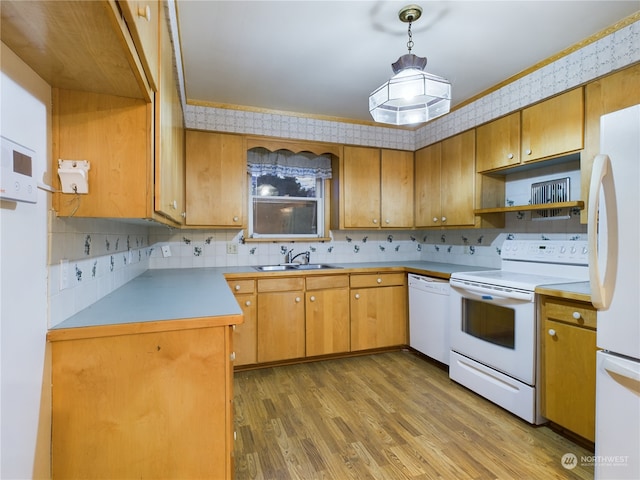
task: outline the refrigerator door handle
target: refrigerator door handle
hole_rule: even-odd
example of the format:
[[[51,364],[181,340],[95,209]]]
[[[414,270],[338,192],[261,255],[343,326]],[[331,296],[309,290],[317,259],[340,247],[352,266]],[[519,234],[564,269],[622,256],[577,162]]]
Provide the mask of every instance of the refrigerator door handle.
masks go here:
[[[598,309],[605,309],[609,307],[614,288],[614,282],[618,258],[616,238],[617,232],[617,220],[614,187],[610,160],[607,155],[597,155],[594,160],[589,194],[588,223],[589,270],[592,304]],[[599,240],[606,242],[608,254],[604,259],[604,276],[600,271],[599,254],[605,252],[604,248],[598,249],[599,234],[598,215],[605,215],[607,224],[606,232],[599,232],[607,237]],[[601,190],[605,198],[605,211],[600,211],[600,194]]]
[[[602,367],[609,372],[628,378],[636,382],[640,382],[640,366],[634,365],[635,368],[629,368],[629,366],[621,363],[617,361],[613,358],[609,356],[604,356],[602,364]]]

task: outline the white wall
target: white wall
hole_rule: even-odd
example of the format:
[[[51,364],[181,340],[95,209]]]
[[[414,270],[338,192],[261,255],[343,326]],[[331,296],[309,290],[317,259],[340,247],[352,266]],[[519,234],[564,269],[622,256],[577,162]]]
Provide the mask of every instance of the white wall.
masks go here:
[[[50,371],[46,345],[47,317],[47,215],[50,194],[38,189],[36,204],[2,201],[0,205],[0,357],[1,361],[0,394],[0,478],[7,479],[50,478]],[[28,147],[36,152],[35,176],[41,182],[44,170],[48,164],[51,91],[48,85],[2,44],[0,60],[0,133],[17,143]]]

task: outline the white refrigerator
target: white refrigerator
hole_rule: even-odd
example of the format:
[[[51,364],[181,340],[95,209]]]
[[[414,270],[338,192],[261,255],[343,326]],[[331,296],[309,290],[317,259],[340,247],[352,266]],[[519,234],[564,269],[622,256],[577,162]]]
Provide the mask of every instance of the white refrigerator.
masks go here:
[[[588,231],[590,255],[590,276],[592,303],[597,309],[597,346],[602,350],[597,353],[596,400],[595,480],[624,479],[640,479],[640,104],[601,117],[600,154],[594,160],[590,190]]]

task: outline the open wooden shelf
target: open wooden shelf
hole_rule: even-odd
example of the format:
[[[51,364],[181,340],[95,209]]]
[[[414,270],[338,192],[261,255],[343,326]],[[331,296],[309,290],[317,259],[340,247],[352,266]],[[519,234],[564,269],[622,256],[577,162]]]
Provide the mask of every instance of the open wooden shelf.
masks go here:
[[[584,209],[584,201],[569,201],[567,202],[559,202],[540,204],[530,204],[526,205],[510,206],[489,208],[475,209],[473,213],[479,215],[492,213],[513,212],[540,210],[564,208],[575,208]]]

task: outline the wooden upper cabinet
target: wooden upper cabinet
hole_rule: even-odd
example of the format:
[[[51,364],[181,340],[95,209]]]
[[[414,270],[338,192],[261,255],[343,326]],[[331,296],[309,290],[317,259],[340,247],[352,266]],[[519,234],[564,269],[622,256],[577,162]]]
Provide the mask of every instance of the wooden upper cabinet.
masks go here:
[[[244,137],[237,135],[187,130],[186,135],[186,224],[198,226],[221,226],[242,228],[245,224],[245,214],[248,195],[247,186],[247,167]]]
[[[521,155],[523,163],[577,151],[583,149],[584,139],[584,97],[582,88],[577,88],[522,110],[522,132]]]
[[[520,131],[521,115],[519,111],[483,125],[476,129],[476,167],[478,172],[482,172],[520,164]]]
[[[469,130],[440,142],[416,151],[415,181],[416,189],[416,227],[429,227],[475,225],[474,209],[475,201],[475,130]]]
[[[173,50],[170,34],[164,9],[160,9],[160,74],[155,106],[155,210],[179,224],[184,224],[185,204],[185,137],[184,120],[180,96],[178,88],[178,79],[174,73]],[[156,2],[151,2],[158,11]]]
[[[345,146],[343,164],[343,194],[342,199],[343,203],[344,223],[344,228],[377,228],[380,224],[380,150],[376,148]]]
[[[605,114],[626,108],[640,103],[640,64],[637,64],[588,84],[585,88],[585,143],[581,158],[581,199],[585,201],[585,207],[581,212],[581,223],[587,223],[589,192],[592,168],[594,158],[600,151],[600,117]]]
[[[122,11],[130,33],[135,45],[147,79],[152,90],[158,91],[158,85],[160,57],[160,52],[158,40],[160,30],[164,27],[161,23],[161,16],[164,17],[164,9],[159,0],[146,0],[142,1],[134,0],[119,0],[118,3]]]
[[[393,227],[397,228],[404,227],[411,228],[414,223],[414,156],[412,152],[382,149],[381,157],[381,227]]]
[[[415,223],[416,227],[428,227],[441,225],[441,200],[440,196],[441,174],[440,170],[441,166],[441,156],[442,144],[439,142],[416,151],[415,156]]]

